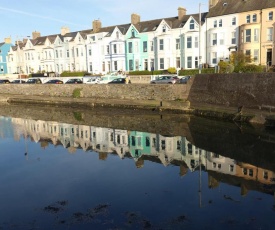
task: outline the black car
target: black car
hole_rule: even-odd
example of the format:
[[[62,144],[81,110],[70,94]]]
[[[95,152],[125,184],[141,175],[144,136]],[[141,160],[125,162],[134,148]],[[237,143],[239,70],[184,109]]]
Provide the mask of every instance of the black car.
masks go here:
[[[9,83],[16,84],[24,83],[27,81],[24,80],[16,79],[12,81]]]
[[[126,79],[124,78],[117,78],[108,83],[109,84],[125,84],[126,83]]]
[[[63,84],[63,81],[57,79],[54,79],[50,80],[44,83],[47,84]]]
[[[182,84],[187,84],[188,80],[190,80],[191,76],[182,76],[184,77],[180,78],[179,83]]]
[[[69,79],[68,82],[67,80],[65,84],[82,84],[83,82],[81,79],[77,78],[73,79]]]
[[[30,78],[24,83],[31,84],[40,84],[43,82],[38,78]]]
[[[5,79],[0,79],[0,84],[9,84],[11,82],[9,80]]]

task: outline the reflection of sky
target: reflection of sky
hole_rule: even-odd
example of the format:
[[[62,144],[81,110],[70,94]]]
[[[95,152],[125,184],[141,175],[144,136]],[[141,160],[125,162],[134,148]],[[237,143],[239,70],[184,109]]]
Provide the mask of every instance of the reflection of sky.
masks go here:
[[[272,211],[273,197],[268,195],[252,191],[245,197],[240,196],[240,188],[221,183],[216,189],[208,189],[208,176],[206,172],[202,172],[201,179],[198,171],[188,173],[183,177],[179,177],[179,167],[172,165],[165,167],[161,164],[145,161],[143,168],[137,169],[134,160],[127,158],[121,160],[118,156],[109,154],[107,160],[98,160],[98,154],[94,152],[85,152],[79,149],[73,154],[69,154],[67,150],[61,146],[50,145],[43,150],[39,144],[22,138],[18,141],[8,140],[0,138],[1,151],[0,156],[0,179],[1,183],[0,198],[0,228],[6,229],[9,224],[17,224],[19,229],[28,229],[38,227],[42,229],[90,229],[96,225],[95,229],[140,229],[144,229],[144,220],[149,221],[153,229],[202,229],[229,229],[263,227],[269,229],[275,222],[274,211]],[[75,213],[87,213],[88,209],[95,207],[100,204],[106,204],[110,205],[108,212],[103,215],[96,216],[95,220],[88,222],[75,220]],[[55,202],[67,200],[69,204],[61,208],[65,209],[57,213],[48,213],[42,209],[50,205],[60,207]],[[200,209],[199,186],[200,180],[202,184]],[[64,220],[66,224],[59,224],[60,220]],[[131,218],[125,214],[131,213]],[[226,200],[224,196],[232,198]]]
[[[12,138],[13,136],[13,131],[12,127],[11,118],[1,117],[0,115],[0,138]]]

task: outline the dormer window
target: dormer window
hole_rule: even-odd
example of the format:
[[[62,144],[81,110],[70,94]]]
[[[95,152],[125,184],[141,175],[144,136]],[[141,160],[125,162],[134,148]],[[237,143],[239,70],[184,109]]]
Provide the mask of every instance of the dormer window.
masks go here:
[[[268,20],[271,21],[273,20],[273,11],[272,11],[270,12],[269,12],[268,16]]]
[[[257,22],[257,14],[253,14],[252,19],[253,22]]]
[[[166,32],[166,28],[165,24],[162,28],[162,32],[165,33]]]
[[[135,37],[135,30],[133,28],[131,32],[132,37]]]
[[[213,25],[214,28],[218,27],[217,26],[217,20],[214,20]]]
[[[249,23],[250,23],[250,15],[247,15],[246,18],[246,22]]]
[[[233,17],[232,20],[232,25],[236,25],[236,17]]]
[[[95,41],[95,36],[91,36],[91,41]]]
[[[220,19],[219,22],[219,27],[222,27],[222,19]]]
[[[195,23],[193,18],[191,21],[190,19],[190,30],[193,30],[195,27]]]

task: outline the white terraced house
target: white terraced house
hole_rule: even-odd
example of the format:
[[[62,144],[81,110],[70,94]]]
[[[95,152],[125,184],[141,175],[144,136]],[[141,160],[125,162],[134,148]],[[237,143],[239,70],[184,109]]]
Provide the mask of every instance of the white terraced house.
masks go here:
[[[163,70],[172,67],[179,69],[192,69],[209,66],[214,68],[222,60],[228,60],[230,55],[233,51],[239,50],[253,57],[254,63],[271,66],[275,64],[274,60],[274,25],[275,1],[268,0],[264,1],[252,0],[209,0],[209,12],[188,15],[185,8],[179,6],[177,16],[173,17],[142,21],[139,15],[132,13],[130,22],[126,24],[102,27],[100,20],[94,20],[90,29],[72,32],[66,27],[62,27],[60,34],[41,36],[39,32],[33,32],[32,37],[16,43],[8,52],[7,69],[9,74],[15,73],[26,74],[42,72],[51,72],[59,74],[65,71],[84,71],[95,74],[104,74],[115,71],[156,70]]]

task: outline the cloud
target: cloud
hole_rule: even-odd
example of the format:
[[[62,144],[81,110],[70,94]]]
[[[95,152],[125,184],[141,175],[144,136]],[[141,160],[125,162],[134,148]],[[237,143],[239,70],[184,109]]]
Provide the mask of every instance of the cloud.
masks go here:
[[[71,25],[83,27],[83,24],[78,24],[66,21],[51,17],[35,14],[24,11],[22,11],[14,9],[2,7],[0,5],[0,10],[6,11],[18,14],[26,15],[32,17],[40,18],[42,19],[49,20],[57,22],[64,23]]]

